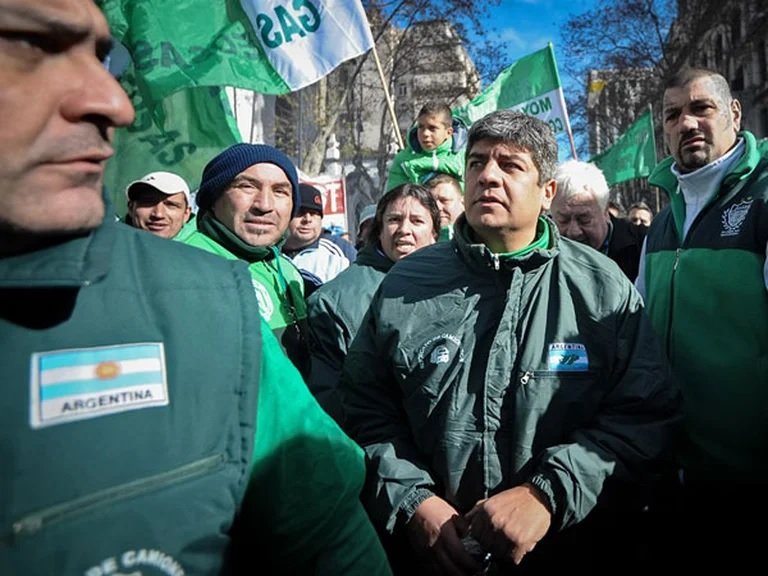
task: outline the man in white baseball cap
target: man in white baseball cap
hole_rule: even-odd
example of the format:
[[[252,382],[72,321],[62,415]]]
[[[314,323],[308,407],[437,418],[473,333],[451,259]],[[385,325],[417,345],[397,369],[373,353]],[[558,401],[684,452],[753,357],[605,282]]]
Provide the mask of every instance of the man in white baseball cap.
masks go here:
[[[126,189],[126,194],[128,201],[128,217],[125,221],[133,226],[147,231],[163,238],[174,239],[190,217],[191,211],[190,192],[189,187],[183,178],[171,172],[158,171],[150,173],[140,179],[130,183]]]

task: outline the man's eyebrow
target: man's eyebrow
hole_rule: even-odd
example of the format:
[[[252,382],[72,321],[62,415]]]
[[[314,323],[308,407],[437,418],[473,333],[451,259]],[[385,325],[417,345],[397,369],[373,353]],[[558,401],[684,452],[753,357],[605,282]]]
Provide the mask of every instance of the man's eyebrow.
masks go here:
[[[11,25],[25,24],[34,24],[56,33],[60,33],[72,35],[87,35],[91,32],[91,28],[86,25],[82,25],[75,22],[66,22],[58,18],[36,11],[33,6],[25,5],[24,7],[18,6],[0,6],[0,17],[7,17],[11,21],[7,23]]]
[[[91,26],[70,21],[66,21],[35,11],[34,7],[27,6],[23,7],[7,6],[0,8],[0,23],[11,26],[19,26],[30,25],[35,27],[42,32],[49,33],[54,36],[63,44],[73,44],[83,40],[95,32]],[[113,40],[110,36],[99,35],[96,39],[96,45],[97,57],[102,60],[106,58],[113,46]]]

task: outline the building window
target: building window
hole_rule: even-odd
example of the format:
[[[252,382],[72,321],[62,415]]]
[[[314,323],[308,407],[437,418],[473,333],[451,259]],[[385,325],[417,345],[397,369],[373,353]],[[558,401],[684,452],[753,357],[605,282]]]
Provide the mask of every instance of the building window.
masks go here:
[[[715,41],[715,57],[714,68],[720,68],[723,64],[723,44],[725,39],[724,35],[718,34]]]
[[[732,44],[736,44],[741,38],[741,15],[739,9],[735,8],[731,15],[731,32]]]
[[[397,91],[397,95],[403,97],[407,96],[407,84],[405,83],[399,83],[398,86]]]
[[[744,78],[744,71],[742,66],[739,66],[734,75],[731,82],[731,89],[736,92],[743,91],[745,87]]]

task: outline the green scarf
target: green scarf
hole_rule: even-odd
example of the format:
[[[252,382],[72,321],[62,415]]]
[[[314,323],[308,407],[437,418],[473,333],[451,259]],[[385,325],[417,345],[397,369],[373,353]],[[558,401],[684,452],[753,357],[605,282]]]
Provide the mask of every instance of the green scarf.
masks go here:
[[[211,211],[206,211],[203,215],[198,217],[198,230],[213,240],[239,258],[250,263],[258,262],[275,258],[280,245],[282,241],[276,246],[270,247],[258,247],[247,244],[239,237],[217,219]]]
[[[509,253],[504,253],[498,254],[502,258],[519,258],[527,255],[537,249],[546,249],[550,247],[550,231],[546,221],[540,216],[537,225],[536,236],[531,244],[519,250]]]

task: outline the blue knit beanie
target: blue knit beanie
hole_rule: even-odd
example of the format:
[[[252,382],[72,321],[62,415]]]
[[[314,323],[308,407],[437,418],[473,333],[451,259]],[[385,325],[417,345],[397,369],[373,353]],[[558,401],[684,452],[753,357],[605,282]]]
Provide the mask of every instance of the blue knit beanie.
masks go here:
[[[293,196],[292,218],[299,214],[300,203],[298,177],[297,171],[291,159],[279,150],[269,145],[259,144],[239,143],[228,148],[209,161],[204,169],[200,186],[196,196],[196,202],[201,212],[209,210],[237,175],[253,165],[261,163],[272,163],[283,170],[291,183]]]

